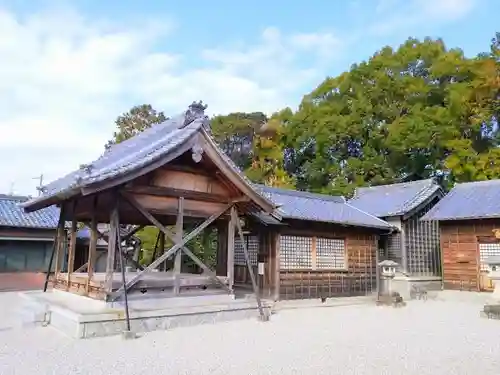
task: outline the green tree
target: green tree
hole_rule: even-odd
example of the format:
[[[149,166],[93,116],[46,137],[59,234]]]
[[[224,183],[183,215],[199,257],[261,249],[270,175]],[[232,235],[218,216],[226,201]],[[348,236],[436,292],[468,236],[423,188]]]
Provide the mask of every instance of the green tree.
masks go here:
[[[265,123],[257,131],[254,137],[252,151],[252,161],[250,166],[246,169],[245,173],[252,181],[274,187],[293,188],[295,184],[293,178],[289,175],[285,169],[284,161],[285,157],[285,145],[284,130],[288,120],[292,115],[291,109],[287,108],[275,114]]]
[[[115,124],[117,129],[113,134],[113,139],[108,142],[105,147],[108,148],[113,144],[118,143],[130,138],[155,124],[161,123],[167,120],[167,118],[163,112],[158,112],[149,104],[142,104],[131,108],[128,112],[122,114],[116,119]]]
[[[410,176],[429,177],[448,169],[451,178],[459,181],[498,176],[495,125],[498,112],[498,60],[494,59],[498,37],[492,42],[492,53],[474,58],[466,58],[460,49],[447,49],[442,41],[428,38],[423,41],[411,38],[396,50],[387,46],[372,56],[368,61],[353,65],[350,70],[336,77],[329,77],[311,93],[305,97],[286,130],[294,148],[288,170],[297,177],[297,186],[304,189],[349,195],[358,186],[388,183]],[[486,166],[489,173],[481,172]]]
[[[212,134],[221,148],[241,170],[245,170],[250,167],[252,159],[252,149],[255,133],[267,120],[266,115],[261,112],[245,113],[237,112],[226,115],[214,116],[211,121]]]

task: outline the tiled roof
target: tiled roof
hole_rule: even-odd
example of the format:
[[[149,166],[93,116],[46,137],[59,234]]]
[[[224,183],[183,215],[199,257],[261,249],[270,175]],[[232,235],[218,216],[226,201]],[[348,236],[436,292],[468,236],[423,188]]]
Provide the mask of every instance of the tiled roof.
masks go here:
[[[23,206],[28,209],[53,203],[54,198],[64,199],[76,194],[84,188],[120,177],[125,176],[166,157],[174,157],[191,148],[196,148],[198,136],[202,132],[209,134],[209,118],[203,114],[204,107],[194,102],[188,110],[179,115],[169,119],[160,124],[156,124],[131,138],[110,147],[101,157],[90,164],[83,166],[78,170],[67,175],[45,186],[41,197],[33,200]],[[238,174],[244,183],[251,187],[250,183],[227,156],[220,150],[209,136],[209,141],[232,170]],[[266,204],[271,205],[265,198],[261,198]]]
[[[51,206],[32,213],[25,213],[20,204],[21,203],[25,202],[30,198],[21,196],[3,195],[0,194],[0,226],[32,228],[47,228],[49,229],[56,228],[59,220],[59,209],[55,206]]]
[[[319,194],[268,187],[260,185],[255,185],[273,202],[279,206],[278,213],[284,218],[334,223],[357,226],[385,229],[393,228],[386,222],[358,209],[347,203],[344,197]]]
[[[500,218],[500,180],[490,180],[484,181],[457,184],[454,188],[423,217],[422,220],[440,220],[438,221],[469,219]]]
[[[386,217],[403,215],[418,207],[418,206],[426,201],[435,194],[442,192],[441,188],[432,178],[424,180],[362,188],[356,189],[355,196],[348,202],[352,205],[362,210],[378,217]]]

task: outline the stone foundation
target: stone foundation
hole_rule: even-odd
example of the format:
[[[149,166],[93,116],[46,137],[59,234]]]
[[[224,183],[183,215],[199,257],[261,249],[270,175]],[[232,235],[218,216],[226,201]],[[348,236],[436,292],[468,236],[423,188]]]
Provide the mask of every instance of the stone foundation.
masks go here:
[[[416,290],[433,291],[438,291],[442,290],[442,282],[440,277],[428,276],[406,276],[396,275],[392,281],[392,290],[399,293],[401,297],[405,300],[410,300],[416,298],[414,291]]]
[[[116,305],[112,307],[101,301],[60,291],[54,292],[32,292],[20,293],[26,302],[24,309],[25,323],[49,325],[71,337],[78,338],[85,338],[98,337],[122,334],[126,329],[125,313],[123,308]],[[155,301],[150,298],[143,302],[135,299],[129,309],[130,317],[131,331],[135,333],[147,332],[157,330],[166,330],[179,327],[218,322],[252,318],[256,319],[260,317],[255,298],[234,299],[232,295],[216,295],[211,299],[209,295],[202,298],[193,297],[161,298]],[[270,315],[271,306],[266,303],[264,307],[265,314]]]

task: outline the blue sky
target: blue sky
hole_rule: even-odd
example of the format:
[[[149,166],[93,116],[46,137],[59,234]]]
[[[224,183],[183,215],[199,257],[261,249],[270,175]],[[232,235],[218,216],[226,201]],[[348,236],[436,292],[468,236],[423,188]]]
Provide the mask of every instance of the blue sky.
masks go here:
[[[113,122],[116,116],[136,104],[149,103],[171,115],[183,110],[191,101],[201,99],[208,103],[210,113],[260,110],[270,113],[285,106],[294,106],[327,76],[333,76],[349,69],[350,64],[366,59],[385,45],[397,46],[410,36],[420,38],[427,36],[442,38],[448,46],[461,48],[471,56],[488,49],[490,41],[497,29],[500,2],[495,0],[364,0],[291,2],[282,0],[242,2],[224,0],[183,2],[177,1],[88,0],[70,1],[0,0],[0,93],[3,99],[0,103],[0,156],[4,161],[7,154],[13,162],[0,164],[0,192],[34,193],[36,181],[31,178],[43,172],[47,182],[98,156],[113,131]]]

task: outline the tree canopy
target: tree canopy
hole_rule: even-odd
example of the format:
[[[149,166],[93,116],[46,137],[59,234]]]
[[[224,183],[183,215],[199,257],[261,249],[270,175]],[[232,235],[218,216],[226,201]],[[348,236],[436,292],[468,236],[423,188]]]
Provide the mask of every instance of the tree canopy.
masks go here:
[[[474,57],[467,57],[459,48],[448,48],[442,40],[427,38],[422,41],[411,37],[398,48],[384,47],[367,60],[351,66],[349,70],[335,77],[328,77],[304,97],[296,111],[286,107],[267,117],[263,112],[245,113],[237,112],[226,115],[218,115],[211,118],[212,133],[221,147],[252,181],[269,185],[336,194],[350,195],[356,187],[389,183],[407,179],[420,179],[443,174],[450,182],[473,181],[500,177],[500,159],[498,118],[500,113],[500,33],[491,40],[491,49]],[[116,119],[117,129],[110,144],[119,142],[154,124],[166,120],[166,115],[145,104],[134,108]]]

